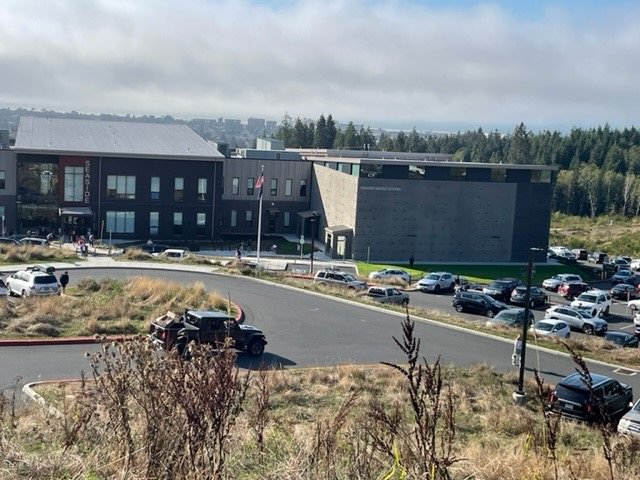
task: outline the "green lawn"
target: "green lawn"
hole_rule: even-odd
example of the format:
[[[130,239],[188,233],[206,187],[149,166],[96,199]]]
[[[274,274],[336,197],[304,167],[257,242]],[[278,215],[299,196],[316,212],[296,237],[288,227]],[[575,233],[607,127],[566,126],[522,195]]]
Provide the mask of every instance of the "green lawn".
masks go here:
[[[401,268],[409,272],[413,278],[422,276],[426,273],[434,271],[444,271],[463,276],[473,282],[486,283],[493,279],[504,277],[513,277],[526,280],[526,267],[522,265],[451,265],[441,264],[437,265],[421,264],[415,264],[413,269],[409,268],[408,264],[403,263],[393,264],[372,264],[364,262],[357,262],[358,274],[366,277],[370,272],[386,268]],[[533,284],[540,284],[545,279],[560,273],[577,273],[585,280],[596,280],[601,271],[580,265],[536,265],[533,280]]]

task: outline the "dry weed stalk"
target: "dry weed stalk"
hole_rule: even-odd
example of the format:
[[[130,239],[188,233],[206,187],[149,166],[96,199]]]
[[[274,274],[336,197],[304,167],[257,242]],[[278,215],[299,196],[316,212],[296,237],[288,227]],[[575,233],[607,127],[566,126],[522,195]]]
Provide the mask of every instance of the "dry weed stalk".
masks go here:
[[[423,356],[420,364],[420,340],[414,336],[415,323],[411,319],[407,310],[406,319],[402,322],[403,334],[402,342],[393,336],[395,342],[407,358],[407,367],[390,363],[382,362],[400,372],[408,382],[409,400],[414,422],[413,429],[409,432],[401,432],[398,441],[404,440],[413,462],[412,468],[414,477],[449,480],[451,477],[449,470],[452,465],[460,460],[454,454],[453,449],[456,432],[454,416],[455,410],[451,388],[443,383],[440,358],[431,366]]]
[[[558,434],[561,416],[553,414],[547,406],[547,400],[551,397],[552,391],[550,387],[545,385],[543,380],[539,375],[537,368],[534,372],[534,376],[537,388],[536,391],[544,421],[544,437],[545,443],[548,453],[551,457],[554,470],[554,478],[558,480],[557,447]]]
[[[269,415],[271,388],[270,387],[267,366],[261,363],[257,377],[255,402],[252,409],[248,411],[249,423],[251,429],[260,455],[260,463],[262,464],[264,460],[265,438],[265,431],[269,421]]]

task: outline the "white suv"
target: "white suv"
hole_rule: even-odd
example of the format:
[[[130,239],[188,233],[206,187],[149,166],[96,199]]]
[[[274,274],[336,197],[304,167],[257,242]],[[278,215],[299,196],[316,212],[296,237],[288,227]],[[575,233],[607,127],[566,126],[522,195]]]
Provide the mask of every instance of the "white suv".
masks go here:
[[[418,288],[423,292],[430,292],[439,293],[443,290],[447,290],[454,291],[455,287],[455,278],[450,272],[433,272],[426,275],[418,282]]]
[[[592,291],[585,292],[579,295],[576,299],[571,302],[570,306],[574,308],[578,308],[589,312],[593,317],[598,316],[608,316],[611,305],[611,297],[609,292],[598,290],[590,290]]]
[[[6,285],[10,295],[28,296],[43,295],[58,295],[62,292],[56,276],[52,273],[56,270],[52,267],[47,267],[33,266],[17,272],[7,278]]]
[[[332,284],[344,286],[354,290],[362,290],[366,288],[367,284],[359,280],[351,273],[341,271],[321,270],[316,273],[314,278],[314,282],[320,284]]]

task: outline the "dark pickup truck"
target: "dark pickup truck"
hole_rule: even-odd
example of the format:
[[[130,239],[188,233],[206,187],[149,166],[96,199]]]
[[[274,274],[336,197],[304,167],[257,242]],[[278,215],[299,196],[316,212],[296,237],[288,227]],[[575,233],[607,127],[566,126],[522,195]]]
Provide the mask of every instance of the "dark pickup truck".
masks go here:
[[[261,356],[267,343],[264,333],[255,327],[238,323],[224,311],[216,310],[199,311],[193,310],[186,310],[180,317],[171,312],[169,312],[153,321],[150,326],[150,336],[154,343],[164,350],[175,350],[180,356],[188,356],[188,343],[193,342],[200,344],[209,344],[220,348],[228,339],[233,348],[246,352],[253,356]]]

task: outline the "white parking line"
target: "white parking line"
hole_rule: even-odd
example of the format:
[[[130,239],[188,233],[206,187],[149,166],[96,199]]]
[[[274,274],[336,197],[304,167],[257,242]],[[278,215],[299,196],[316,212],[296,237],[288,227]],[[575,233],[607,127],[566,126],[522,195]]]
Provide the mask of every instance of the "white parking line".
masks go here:
[[[626,325],[628,326],[620,327],[620,330],[623,330],[628,329],[635,328],[635,325]]]

